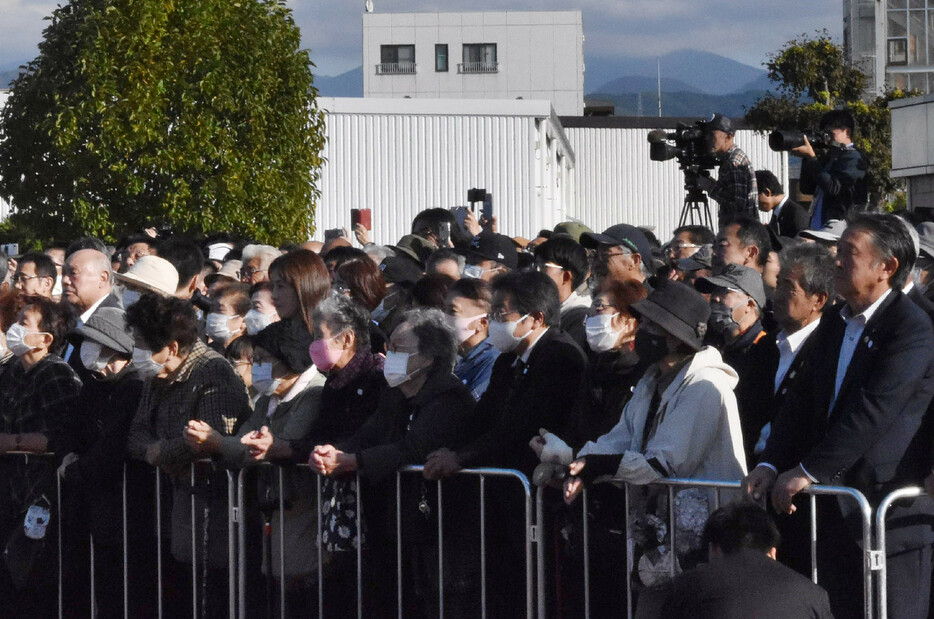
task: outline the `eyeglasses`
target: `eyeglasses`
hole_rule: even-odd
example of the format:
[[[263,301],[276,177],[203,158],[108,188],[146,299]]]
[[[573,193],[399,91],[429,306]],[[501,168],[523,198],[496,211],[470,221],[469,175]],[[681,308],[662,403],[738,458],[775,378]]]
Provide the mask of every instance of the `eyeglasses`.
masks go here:
[[[536,265],[536,270],[539,272],[545,272],[547,268],[553,268],[558,269],[562,271],[566,269],[560,265],[550,262],[546,262],[544,263],[540,263]]]
[[[267,269],[255,269],[250,267],[246,267],[238,271],[238,277],[252,277],[253,274],[263,272],[267,272]]]
[[[39,275],[28,276],[20,274],[13,277],[14,283],[24,283],[24,284],[28,281],[32,279],[37,279],[46,277],[48,276],[37,276]]]
[[[595,254],[596,258],[602,261],[608,261],[612,258],[618,256],[622,256],[631,255],[633,252],[623,249],[617,252],[613,252],[612,249],[598,249]]]
[[[615,305],[611,304],[593,304],[590,309],[595,312],[601,312],[606,309],[613,308],[615,309]]]
[[[244,361],[240,360],[242,361],[232,361],[231,360],[230,365],[235,368],[242,366],[251,366],[253,362],[249,361]]]
[[[700,244],[672,244],[665,250],[669,253],[674,253],[679,251],[683,249],[687,249],[700,248],[704,246]]]

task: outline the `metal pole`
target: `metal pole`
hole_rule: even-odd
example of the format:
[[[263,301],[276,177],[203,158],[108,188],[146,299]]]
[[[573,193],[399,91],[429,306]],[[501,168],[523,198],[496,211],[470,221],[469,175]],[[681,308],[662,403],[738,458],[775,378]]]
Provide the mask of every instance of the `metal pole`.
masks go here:
[[[878,616],[882,619],[887,619],[887,583],[886,538],[885,521],[889,510],[894,503],[900,500],[908,498],[914,498],[925,495],[924,491],[918,487],[907,487],[892,492],[884,498],[877,509],[875,523],[878,554],[879,559],[878,564],[879,575],[878,580],[878,599],[879,609]]]
[[[810,543],[811,565],[811,579],[814,584],[818,584],[817,548],[817,506],[816,495],[809,495],[810,513]]]
[[[163,597],[162,593],[163,589],[162,552],[162,527],[161,486],[161,477],[159,468],[155,468],[156,492],[156,515],[157,537],[157,577],[158,581],[157,585],[158,591],[158,618],[162,619],[163,615]]]
[[[285,554],[284,537],[285,530],[284,513],[284,473],[282,467],[277,467],[279,486],[279,537],[280,557],[279,561],[280,567],[280,616],[285,619],[286,615],[286,593],[285,580],[286,582],[284,555]]]
[[[626,561],[625,582],[627,605],[627,619],[633,619],[631,574],[633,569],[633,547],[630,517],[630,487],[629,483],[624,483],[624,505],[625,512],[624,516],[626,537]]]
[[[442,501],[442,481],[437,481],[437,514],[438,536],[438,575],[439,607],[439,619],[443,619],[444,615],[444,586],[443,563],[443,524]]]
[[[322,501],[322,482],[321,475],[314,475],[316,482],[317,527],[316,542],[317,549],[318,581],[318,607],[319,619],[323,619],[324,615],[323,592],[323,553],[322,548],[323,540]],[[358,545],[360,542],[359,532],[360,528],[358,522]]]
[[[487,615],[486,596],[486,542],[485,499],[485,478],[482,474],[480,477],[480,534],[481,578],[481,619],[486,619]]]
[[[669,523],[670,543],[669,548],[670,570],[670,576],[673,580],[676,574],[675,566],[676,520],[674,494],[674,488],[670,486],[668,487],[669,509]]]
[[[227,470],[228,488],[228,597],[230,618],[236,618],[237,608],[237,541],[235,535],[238,521],[242,516],[242,512],[239,511],[236,499],[234,480],[232,471]]]
[[[89,534],[90,550],[90,599],[91,619],[97,616],[96,607],[96,594],[95,571],[95,548],[93,534]]]
[[[536,525],[534,529],[536,537],[532,537],[531,533],[532,529],[530,520],[527,516],[526,537],[526,553],[527,577],[529,581],[527,588],[527,616],[531,619],[532,615],[531,568],[532,563],[531,544],[537,541],[536,552],[536,567],[538,602],[537,608],[539,617],[543,619],[546,615],[546,609],[545,598],[546,594],[545,577],[545,561],[544,546],[541,540],[544,527],[543,487],[539,485],[536,489],[535,505]],[[528,504],[532,502],[527,499]]]
[[[590,615],[590,564],[589,541],[588,502],[588,492],[586,486],[582,489],[583,534],[583,551],[584,573],[584,589],[585,617],[589,619]]]
[[[238,540],[239,554],[238,570],[239,574],[238,583],[239,615],[240,619],[246,619],[247,614],[246,603],[246,526],[244,489],[245,487],[244,479],[247,469],[245,468],[239,471],[237,485],[237,500],[240,516],[240,521],[238,529]]]
[[[61,496],[61,476],[56,473],[57,508],[59,513],[57,520],[57,526],[58,538],[57,542],[58,552],[58,609],[59,619],[63,617],[63,563],[62,540],[62,530],[61,515],[62,511]],[[29,455],[25,455],[25,463],[28,464]],[[51,465],[54,467],[54,458]]]
[[[403,619],[403,602],[402,549],[401,501],[401,472],[396,472],[396,498],[397,544],[397,605],[398,619]]]
[[[122,530],[123,536],[123,586],[124,618],[129,619],[128,604],[129,595],[128,590],[128,537],[127,514],[127,481],[126,460],[123,464],[122,483]]]
[[[191,549],[192,583],[192,618],[198,618],[198,598],[197,589],[198,585],[197,572],[197,554],[196,550],[197,544],[196,530],[197,532],[196,519],[195,472],[195,462],[191,462],[190,467],[191,496],[190,500],[191,510]]]
[[[360,474],[356,473],[357,490],[356,494],[357,514],[356,513],[357,521],[357,597],[358,619],[363,619],[362,592],[362,581],[363,577],[362,568],[363,563],[362,558],[362,541],[363,513],[362,490]]]

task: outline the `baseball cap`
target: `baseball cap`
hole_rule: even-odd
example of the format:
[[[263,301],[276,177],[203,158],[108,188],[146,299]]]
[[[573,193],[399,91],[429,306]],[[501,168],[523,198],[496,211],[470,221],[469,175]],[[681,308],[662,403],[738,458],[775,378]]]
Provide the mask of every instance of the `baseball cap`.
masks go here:
[[[653,258],[652,247],[644,233],[640,228],[627,224],[617,224],[605,230],[600,234],[585,231],[580,238],[580,243],[584,248],[594,249],[601,244],[616,246],[622,246],[640,255],[644,263],[651,272],[653,265]]]
[[[205,276],[204,281],[210,287],[217,279],[224,278],[235,282],[239,281],[239,271],[242,266],[242,260],[227,260],[216,273],[212,273]]]
[[[710,305],[696,290],[680,282],[667,280],[650,293],[647,298],[633,304],[629,307],[638,316],[644,317],[656,323],[667,332],[697,351],[703,347],[703,340],[707,330],[707,324],[710,314]]]
[[[698,278],[695,282],[695,288],[702,293],[713,293],[715,288],[723,288],[744,293],[751,297],[760,308],[765,307],[766,299],[763,281],[759,272],[752,268],[730,263],[725,265],[720,274]]]
[[[565,234],[573,238],[575,241],[580,242],[581,234],[594,232],[589,227],[582,223],[573,221],[569,221],[565,222],[562,222],[556,225],[553,230],[554,234]]]
[[[734,129],[731,120],[727,117],[721,114],[713,114],[706,122],[707,128],[710,130],[719,130],[728,133],[734,133]]]
[[[467,250],[466,255],[468,263],[485,260],[492,260],[502,264],[511,270],[516,269],[518,262],[518,255],[515,244],[512,239],[504,235],[490,232],[483,232],[472,240],[471,245]]]
[[[691,272],[703,269],[712,269],[712,248],[708,245],[704,245],[696,252],[690,256],[678,260],[677,268],[682,271]]]
[[[391,256],[386,258],[380,263],[379,267],[387,284],[407,284],[412,285],[420,279],[423,274],[420,268],[410,258],[398,256]]]

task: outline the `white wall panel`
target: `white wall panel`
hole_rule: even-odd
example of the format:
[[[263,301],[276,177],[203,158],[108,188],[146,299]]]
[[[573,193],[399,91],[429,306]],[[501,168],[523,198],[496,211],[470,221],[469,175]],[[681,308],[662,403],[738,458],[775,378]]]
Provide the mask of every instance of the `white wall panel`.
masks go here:
[[[664,242],[677,226],[684,199],[683,176],[675,160],[664,162],[654,162],[649,159],[648,129],[601,127],[597,128],[582,127],[564,129],[576,157],[575,177],[578,189],[577,208],[569,214],[599,232],[617,223],[627,223],[643,226],[654,226],[657,236]],[[769,150],[766,135],[759,135],[752,131],[741,130],[736,133],[736,142],[749,156],[755,168],[772,170],[788,186],[787,155]],[[711,215],[716,222],[716,203],[711,200]]]

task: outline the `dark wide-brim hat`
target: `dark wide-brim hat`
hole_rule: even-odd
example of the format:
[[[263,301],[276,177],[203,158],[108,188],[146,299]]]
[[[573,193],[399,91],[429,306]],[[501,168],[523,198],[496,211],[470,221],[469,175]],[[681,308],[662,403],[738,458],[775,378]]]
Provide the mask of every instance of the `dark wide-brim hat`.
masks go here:
[[[646,318],[656,323],[663,329],[696,351],[701,350],[710,314],[710,305],[699,292],[687,285],[677,281],[667,280],[644,299],[629,306],[637,316]]]
[[[92,315],[78,330],[82,337],[86,340],[90,340],[117,352],[128,355],[133,353],[134,345],[134,340],[127,327],[125,311],[119,308],[109,307],[100,307]]]
[[[256,334],[252,339],[254,346],[262,348],[272,356],[286,365],[290,371],[296,374],[301,374],[310,367],[312,363],[309,353],[309,347],[313,340],[313,336],[308,332],[302,320],[281,320],[268,326]]]

